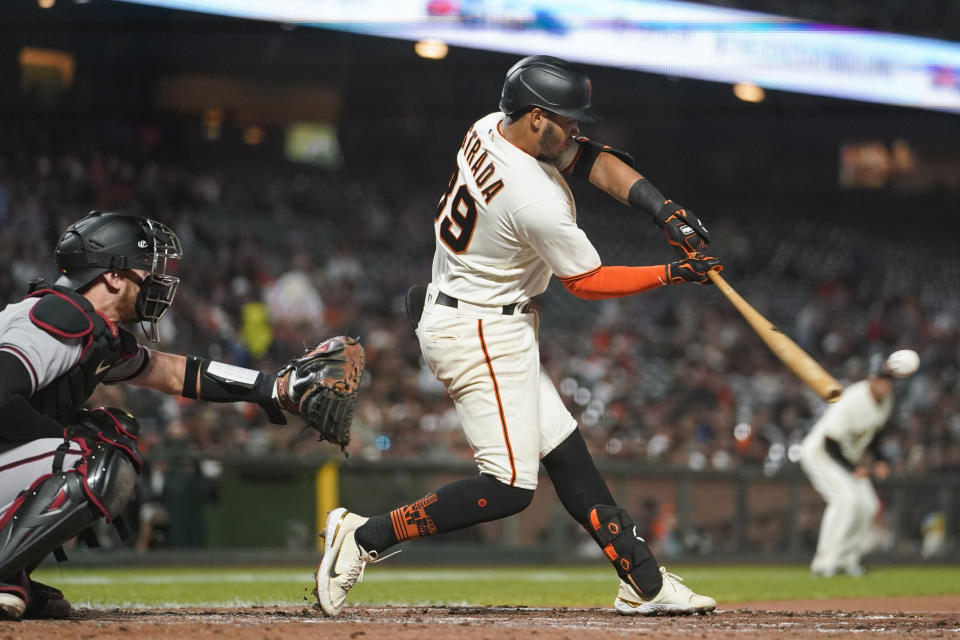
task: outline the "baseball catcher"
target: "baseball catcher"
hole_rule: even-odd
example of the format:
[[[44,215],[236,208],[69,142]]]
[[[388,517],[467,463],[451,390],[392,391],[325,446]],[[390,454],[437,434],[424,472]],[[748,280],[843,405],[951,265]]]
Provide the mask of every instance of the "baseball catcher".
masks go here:
[[[0,618],[67,618],[72,608],[59,590],[30,579],[31,572],[50,552],[64,560],[61,545],[75,537],[92,537],[91,525],[101,517],[123,529],[118,518],[131,497],[142,465],[137,442],[141,426],[133,415],[117,407],[83,408],[97,385],[123,383],[212,402],[252,402],[264,408],[272,422],[285,424],[284,411],[300,415],[321,437],[344,448],[349,442],[351,421],[364,365],[364,351],[355,338],[339,337],[328,339],[271,374],[198,357],[167,353],[146,347],[122,325],[138,321],[150,341],[159,340],[158,322],[172,303],[179,284],[174,265],[183,257],[179,239],[172,229],[156,220],[119,213],[95,211],[67,227],[56,248],[56,262],[61,275],[52,286],[35,280],[27,297],[0,310]]]

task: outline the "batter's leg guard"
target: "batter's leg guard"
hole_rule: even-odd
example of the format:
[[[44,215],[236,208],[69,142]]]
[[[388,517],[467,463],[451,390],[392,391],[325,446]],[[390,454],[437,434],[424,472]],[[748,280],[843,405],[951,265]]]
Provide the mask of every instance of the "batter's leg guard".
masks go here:
[[[611,562],[621,579],[628,583],[644,598],[650,598],[660,591],[662,584],[662,577],[655,559],[646,542],[637,533],[634,524],[625,510],[618,507],[605,505],[596,505],[590,509],[588,530],[601,547],[604,553]]]
[[[85,530],[101,515],[109,521],[121,513],[133,491],[141,463],[134,439],[118,430],[102,433],[88,425],[68,429],[70,440],[80,446],[83,456],[74,468],[53,473],[39,478],[11,504],[0,521],[0,580],[8,582],[21,571],[32,569],[49,553]],[[116,418],[102,416],[112,424]]]

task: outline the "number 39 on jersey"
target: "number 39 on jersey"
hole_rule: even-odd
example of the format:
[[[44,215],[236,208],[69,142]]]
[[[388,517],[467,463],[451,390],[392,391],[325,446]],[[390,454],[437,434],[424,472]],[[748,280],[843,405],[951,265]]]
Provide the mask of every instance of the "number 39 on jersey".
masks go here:
[[[488,154],[485,149],[478,155],[482,148],[476,132],[471,129],[465,137],[461,148],[473,175],[464,176],[464,182],[460,181],[461,171],[456,167],[438,204],[434,221],[439,223],[439,237],[452,252],[460,254],[467,250],[477,223],[477,203],[466,185],[466,179],[472,177],[477,187],[482,189],[482,195],[485,203],[489,203],[504,186],[503,180],[499,179],[487,185],[496,168],[493,162],[487,160]]]
[[[464,252],[468,248],[477,220],[477,208],[475,200],[470,194],[466,184],[460,184],[458,189],[459,169],[455,169],[451,177],[446,190],[438,203],[435,222],[443,216],[439,223],[439,235],[443,242],[455,253],[459,254]],[[451,200],[451,195],[456,187],[456,192]]]

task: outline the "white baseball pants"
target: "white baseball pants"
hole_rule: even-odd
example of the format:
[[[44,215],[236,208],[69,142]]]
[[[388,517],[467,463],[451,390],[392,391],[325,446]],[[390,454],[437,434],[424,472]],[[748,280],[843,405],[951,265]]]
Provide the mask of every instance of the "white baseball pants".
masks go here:
[[[879,500],[869,478],[859,477],[849,471],[830,457],[822,447],[804,447],[800,463],[815,488],[825,500],[826,506],[821,523],[816,553],[811,566],[811,571],[831,573],[859,566],[866,538],[879,507]]]
[[[537,487],[540,459],[562,443],[578,426],[540,362],[536,312],[502,316],[501,307],[484,307],[460,302],[457,308],[435,303],[437,288],[431,284],[428,288],[423,314],[417,329],[417,334],[425,360],[453,400],[466,437],[474,451],[479,470],[511,486],[533,490]]]

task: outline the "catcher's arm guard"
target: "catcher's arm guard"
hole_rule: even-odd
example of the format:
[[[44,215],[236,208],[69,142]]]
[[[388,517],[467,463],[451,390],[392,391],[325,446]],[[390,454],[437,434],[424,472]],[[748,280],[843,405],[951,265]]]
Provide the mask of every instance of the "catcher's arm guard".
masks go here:
[[[350,430],[359,388],[365,365],[365,352],[357,339],[343,336],[338,336],[327,340],[298,358],[293,359],[277,372],[274,396],[281,407],[287,411],[302,416],[306,424],[318,432],[319,438],[339,445],[343,451],[350,441]]]

